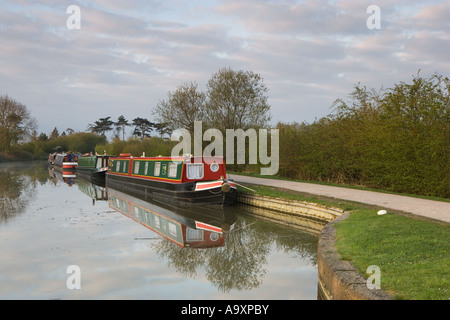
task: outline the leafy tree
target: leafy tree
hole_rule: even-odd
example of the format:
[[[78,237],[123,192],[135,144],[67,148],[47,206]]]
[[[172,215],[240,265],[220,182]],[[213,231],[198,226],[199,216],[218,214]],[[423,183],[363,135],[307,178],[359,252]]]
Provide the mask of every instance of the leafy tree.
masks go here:
[[[134,119],[133,120],[133,124],[135,127],[133,134],[134,136],[141,137],[142,140],[145,137],[150,137],[150,133],[153,129],[155,124],[146,119],[138,117]]]
[[[109,119],[112,117],[104,117],[106,118],[101,118],[97,121],[94,122],[94,124],[90,124],[88,125],[88,129],[93,133],[99,134],[105,137],[105,133],[112,130],[112,125],[115,123]]]
[[[30,136],[37,126],[36,121],[31,115],[26,106],[14,100],[7,95],[2,95],[0,98],[0,151],[10,151],[12,145],[19,142],[21,140]]]
[[[55,127],[50,134],[50,139],[54,139],[58,137],[59,137],[59,133],[56,127]]]
[[[41,133],[38,137],[37,139],[42,142],[48,141],[49,140],[48,136],[44,133]]]
[[[117,133],[117,137],[119,133],[122,132],[122,139],[124,142],[125,138],[125,127],[130,125],[123,115],[122,115],[118,117],[118,121],[114,123],[114,125],[118,134]]]
[[[155,123],[154,127],[156,131],[160,134],[161,138],[166,134],[171,135],[172,131],[172,130],[169,129],[165,123]]]

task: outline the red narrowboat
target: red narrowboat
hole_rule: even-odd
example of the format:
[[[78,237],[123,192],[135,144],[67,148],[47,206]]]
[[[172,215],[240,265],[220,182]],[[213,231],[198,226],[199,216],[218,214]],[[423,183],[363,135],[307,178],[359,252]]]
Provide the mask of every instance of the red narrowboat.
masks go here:
[[[167,202],[195,204],[216,204],[225,205],[234,203],[236,192],[236,184],[226,178],[225,163],[223,157],[197,157],[191,156],[169,157],[134,157],[129,154],[122,154],[118,157],[110,157],[108,165],[108,170],[106,176],[106,186],[117,190]]]

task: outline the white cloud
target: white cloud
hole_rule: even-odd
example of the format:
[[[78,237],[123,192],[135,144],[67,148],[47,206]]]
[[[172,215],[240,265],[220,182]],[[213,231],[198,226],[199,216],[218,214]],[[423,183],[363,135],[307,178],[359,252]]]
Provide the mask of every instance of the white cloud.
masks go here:
[[[328,114],[333,100],[347,96],[358,82],[378,88],[382,85],[388,87],[399,81],[407,81],[422,68],[421,75],[436,73],[448,75],[450,68],[448,60],[450,1],[376,1],[381,10],[381,30],[368,30],[366,24],[368,3],[348,0],[323,1],[311,0],[258,1],[254,0],[202,1],[148,1],[136,0],[119,2],[106,0],[88,1],[69,1],[56,4],[52,1],[5,0],[0,13],[0,41],[3,45],[0,54],[0,92],[26,104],[38,121],[41,131],[48,132],[56,126],[85,130],[87,125],[103,116],[151,117],[150,109],[183,82],[194,81],[203,87],[212,74],[224,67],[254,71],[262,75],[269,89],[269,100],[275,120],[288,121],[312,121]],[[81,30],[66,29],[66,7],[75,3],[81,7]],[[61,123],[62,107],[79,111],[70,118],[73,123]],[[55,117],[48,114],[51,109]]]

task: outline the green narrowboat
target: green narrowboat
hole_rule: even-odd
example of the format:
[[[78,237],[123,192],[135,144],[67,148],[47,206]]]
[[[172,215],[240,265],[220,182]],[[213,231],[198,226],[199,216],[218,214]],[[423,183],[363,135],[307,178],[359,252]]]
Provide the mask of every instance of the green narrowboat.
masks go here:
[[[105,176],[108,169],[108,163],[109,159],[114,156],[104,154],[102,155],[97,154],[95,155],[86,154],[78,158],[77,173],[80,176],[86,179],[86,180],[101,183],[105,183]]]

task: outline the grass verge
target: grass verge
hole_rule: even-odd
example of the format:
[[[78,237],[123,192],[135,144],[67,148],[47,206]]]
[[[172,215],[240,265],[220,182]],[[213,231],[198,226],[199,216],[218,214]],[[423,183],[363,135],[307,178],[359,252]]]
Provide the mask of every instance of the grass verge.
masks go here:
[[[349,261],[364,275],[368,267],[372,265],[379,266],[381,273],[381,288],[391,294],[397,299],[420,300],[450,300],[450,225],[446,223],[439,223],[410,218],[406,215],[390,214],[379,216],[374,209],[364,209],[360,208],[351,212],[349,217],[335,225],[337,232],[337,248],[343,259]]]
[[[374,265],[379,266],[381,273],[381,288],[397,299],[414,300],[450,300],[450,224],[443,222],[438,222],[408,214],[401,214],[389,213],[385,215],[377,215],[377,209],[362,204],[314,196],[263,186],[248,186],[261,195],[314,202],[329,206],[338,207],[351,212],[348,218],[336,224],[337,236],[336,246],[343,259],[349,261],[367,278],[366,270],[369,266]],[[239,192],[253,193],[243,188],[238,188]]]

